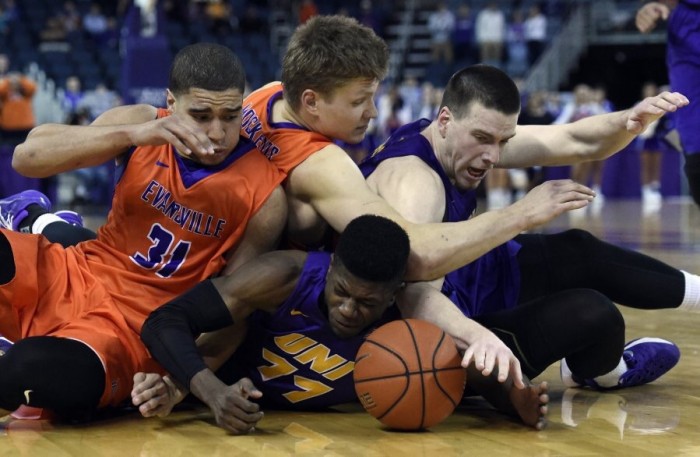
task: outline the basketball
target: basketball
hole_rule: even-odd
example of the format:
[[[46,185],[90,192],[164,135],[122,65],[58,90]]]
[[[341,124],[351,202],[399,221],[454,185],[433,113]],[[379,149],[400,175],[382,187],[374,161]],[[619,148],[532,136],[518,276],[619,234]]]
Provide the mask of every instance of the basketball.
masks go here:
[[[389,428],[401,430],[420,430],[436,425],[448,417],[459,403],[463,395],[466,381],[466,370],[460,365],[461,358],[453,339],[438,327],[425,321],[414,319],[393,321],[378,328],[369,334],[357,353],[353,376],[357,395],[365,410]]]

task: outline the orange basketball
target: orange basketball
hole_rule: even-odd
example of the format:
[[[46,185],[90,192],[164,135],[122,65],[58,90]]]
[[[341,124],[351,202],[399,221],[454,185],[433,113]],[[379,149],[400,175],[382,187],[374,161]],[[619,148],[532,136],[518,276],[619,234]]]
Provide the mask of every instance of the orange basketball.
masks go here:
[[[359,399],[366,411],[390,428],[404,430],[417,430],[431,427],[441,422],[451,414],[463,396],[466,380],[466,370],[460,365],[461,357],[452,338],[436,326],[425,321],[414,319],[391,321],[369,334],[357,353],[354,370],[355,389]]]

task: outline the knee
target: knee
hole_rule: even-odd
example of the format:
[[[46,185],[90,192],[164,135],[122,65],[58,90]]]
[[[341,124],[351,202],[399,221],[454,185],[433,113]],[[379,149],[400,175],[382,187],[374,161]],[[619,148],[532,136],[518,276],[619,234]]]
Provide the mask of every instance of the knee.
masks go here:
[[[570,229],[561,233],[561,237],[565,239],[570,246],[574,246],[580,249],[587,249],[587,247],[599,241],[596,237],[589,232],[581,229]]]
[[[579,318],[579,323],[582,329],[588,332],[600,335],[620,335],[624,336],[625,324],[623,316],[617,307],[608,297],[597,291],[592,289],[580,289],[576,291],[576,299],[573,305],[578,309],[575,313]]]

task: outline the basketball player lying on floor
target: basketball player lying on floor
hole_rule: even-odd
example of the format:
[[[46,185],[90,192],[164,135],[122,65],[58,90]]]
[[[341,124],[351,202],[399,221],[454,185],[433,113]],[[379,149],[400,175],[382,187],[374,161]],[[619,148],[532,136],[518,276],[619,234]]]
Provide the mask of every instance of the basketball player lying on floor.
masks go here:
[[[228,266],[233,266],[275,246],[279,235],[268,228],[282,226],[286,217],[286,200],[279,185],[283,177],[248,141],[240,137],[241,112],[245,75],[238,58],[225,46],[207,43],[185,47],[176,55],[171,66],[167,96],[168,109],[159,110],[149,123],[108,127],[45,124],[33,130],[20,148],[31,154],[52,157],[54,167],[65,170],[100,163],[110,159],[122,158],[122,172],[107,220],[97,238],[66,249],[40,236],[0,229],[0,334],[15,342],[0,358],[0,411],[0,417],[24,404],[49,409],[63,416],[87,418],[98,408],[121,405],[130,395],[135,372],[160,369],[140,341],[140,329],[151,310]],[[201,154],[198,150],[185,159],[168,143],[173,137],[194,136],[208,138],[216,147]],[[44,132],[57,132],[68,149],[55,156],[50,144],[32,149]]]
[[[365,183],[361,173],[344,152],[331,140],[339,139],[349,143],[361,141],[370,119],[376,116],[373,98],[380,78],[386,73],[387,45],[369,29],[346,17],[315,17],[298,28],[291,40],[283,64],[284,91],[278,82],[252,93],[244,102],[244,123],[241,133],[264,147],[272,163],[289,175],[285,183],[290,212],[287,227],[291,240],[305,245],[319,245],[327,223],[340,232],[350,219],[369,212],[383,215],[398,222],[408,232],[412,242],[407,279],[433,279],[470,262],[520,233],[549,221],[563,212],[585,206],[592,196],[590,189],[567,180],[546,183],[530,192],[525,198],[505,209],[482,214],[467,221],[436,224],[417,224],[403,217]],[[503,152],[506,165],[521,166],[519,162],[546,165],[562,164],[605,158],[625,146],[653,120],[688,103],[681,94],[665,93],[645,100],[628,110],[587,118],[568,125],[546,126],[516,126],[513,139],[496,141],[494,136],[478,135],[480,147]],[[475,350],[477,365],[487,370],[497,366],[504,381],[511,366],[511,373],[519,373],[519,364],[510,350],[490,332],[471,332],[474,326],[455,329],[454,322],[442,320],[450,313],[433,308],[421,314]],[[39,210],[49,210],[20,197],[0,202],[0,213],[14,211],[13,228],[37,230],[44,225]],[[43,162],[45,155],[16,156],[14,165],[24,174],[43,177],[43,169],[53,165]],[[445,131],[451,150],[459,150],[463,141],[475,137],[480,132],[463,131],[461,126],[452,123]],[[491,164],[477,157],[462,165],[476,177],[485,173]],[[209,146],[195,138],[182,138],[176,148],[195,151]],[[128,108],[130,122],[144,122],[151,119],[142,108]],[[52,147],[62,144],[60,135],[46,135],[43,140]],[[653,306],[679,306],[682,296],[677,300],[657,303]],[[672,284],[683,289],[683,274],[676,271],[680,279]],[[32,206],[32,216],[20,218],[27,215],[26,206]],[[111,122],[106,115],[95,123]]]
[[[700,277],[678,270],[644,255],[606,243],[581,230],[571,230],[553,235],[523,234],[432,284],[455,303],[463,313],[494,333],[514,352],[527,376],[532,379],[561,358],[561,376],[567,387],[586,385],[602,389],[633,386],[650,382],[664,374],[679,361],[680,352],[672,342],[657,338],[638,339],[625,345],[625,324],[622,316],[613,302],[641,309],[652,309],[676,307],[691,309],[699,306]],[[560,157],[543,149],[511,150],[505,144],[518,138],[516,124],[520,108],[520,93],[509,76],[495,67],[475,65],[458,72],[448,81],[436,120],[423,119],[401,127],[360,166],[370,187],[385,199],[407,219],[417,223],[466,220],[476,209],[476,188],[495,165],[517,168],[555,163]],[[425,283],[411,283],[399,297],[399,303],[407,296],[407,303],[430,303],[430,295],[442,299]]]
[[[211,409],[219,426],[236,434],[249,432],[263,416],[262,407],[311,410],[357,401],[352,374],[355,356],[367,333],[377,326],[401,317],[393,303],[395,294],[402,287],[409,250],[408,236],[395,222],[379,216],[361,216],[351,222],[340,236],[335,253],[292,251],[270,252],[250,261],[228,276],[203,282],[191,291],[157,309],[147,319],[142,330],[142,338],[151,353],[171,375]],[[537,429],[544,427],[548,400],[546,383],[521,389],[483,376],[478,370],[469,369],[467,379],[470,387],[505,411],[519,415],[523,422]],[[131,398],[144,416],[166,415],[185,392],[154,374],[138,374]],[[230,327],[218,336],[218,344],[205,343],[198,348],[194,340],[200,333],[218,330]],[[208,366],[215,369],[224,362],[215,374]]]

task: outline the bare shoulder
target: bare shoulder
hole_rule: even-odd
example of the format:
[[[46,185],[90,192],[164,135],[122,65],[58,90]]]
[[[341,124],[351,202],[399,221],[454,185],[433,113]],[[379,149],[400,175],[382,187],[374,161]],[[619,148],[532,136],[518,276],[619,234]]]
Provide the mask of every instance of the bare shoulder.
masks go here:
[[[328,182],[345,182],[346,179],[358,179],[363,180],[362,174],[357,166],[342,148],[334,144],[329,144],[311,155],[293,169],[290,173],[287,185],[288,192],[292,189],[312,189],[317,185],[327,186]]]
[[[422,160],[415,156],[409,156],[392,158],[385,160],[378,165],[376,169],[367,179],[370,186],[377,189],[382,186],[397,185],[405,183],[415,188],[420,189],[437,186],[442,188],[442,183],[439,174]]]

